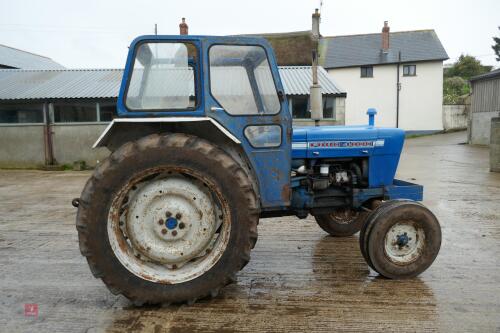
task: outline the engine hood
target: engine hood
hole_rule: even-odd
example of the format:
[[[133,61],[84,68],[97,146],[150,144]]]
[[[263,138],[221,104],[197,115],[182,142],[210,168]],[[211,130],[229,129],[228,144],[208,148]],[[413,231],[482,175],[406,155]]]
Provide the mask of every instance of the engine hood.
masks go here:
[[[302,127],[293,129],[292,148],[292,158],[318,158],[341,157],[359,157],[375,155],[400,155],[404,141],[404,130],[393,128],[379,128],[371,126],[319,126],[317,127]]]

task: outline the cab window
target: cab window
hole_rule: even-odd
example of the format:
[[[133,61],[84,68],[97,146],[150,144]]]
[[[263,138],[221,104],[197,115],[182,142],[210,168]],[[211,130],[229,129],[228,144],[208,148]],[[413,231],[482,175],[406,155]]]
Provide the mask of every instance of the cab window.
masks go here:
[[[131,73],[125,99],[125,103],[128,109],[137,111],[146,110],[182,110],[194,108],[196,104],[195,74],[196,50],[195,46],[189,43],[167,42],[149,42],[140,44],[136,50],[132,73]]]
[[[265,50],[261,46],[239,45],[215,45],[210,48],[209,54],[210,70],[210,87],[212,95],[229,114],[236,115],[267,114],[277,114],[280,110],[280,103]]]

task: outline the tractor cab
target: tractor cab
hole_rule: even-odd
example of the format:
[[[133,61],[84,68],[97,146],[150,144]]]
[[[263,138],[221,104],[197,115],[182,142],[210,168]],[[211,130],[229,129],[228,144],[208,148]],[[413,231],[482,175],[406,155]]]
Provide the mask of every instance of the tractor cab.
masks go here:
[[[291,138],[291,119],[273,52],[269,44],[263,38],[188,36],[143,36],[134,40],[131,44],[118,100],[118,113],[119,117],[95,146],[120,146],[122,139],[115,143],[114,133],[138,131],[138,127],[129,124],[138,123],[139,127],[160,128],[191,133],[196,127],[196,133],[212,141],[225,141],[229,147],[235,144],[249,167],[258,185],[262,207],[266,208],[287,206],[290,202]],[[267,172],[256,172],[266,167]]]

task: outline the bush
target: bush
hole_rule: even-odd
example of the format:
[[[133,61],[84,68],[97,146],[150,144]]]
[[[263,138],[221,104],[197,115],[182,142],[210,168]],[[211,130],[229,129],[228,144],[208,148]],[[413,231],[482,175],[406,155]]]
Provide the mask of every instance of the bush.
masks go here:
[[[443,104],[464,104],[466,98],[470,92],[470,87],[467,81],[461,77],[457,76],[452,77],[444,79],[443,90]]]

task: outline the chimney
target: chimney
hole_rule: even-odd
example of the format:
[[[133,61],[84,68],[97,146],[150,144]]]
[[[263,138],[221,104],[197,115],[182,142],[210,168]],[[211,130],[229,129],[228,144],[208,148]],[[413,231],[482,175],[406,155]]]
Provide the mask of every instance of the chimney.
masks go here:
[[[388,21],[384,21],[384,26],[382,30],[382,51],[384,52],[388,52],[389,48],[389,36],[390,28],[388,25]]]
[[[180,35],[188,35],[188,26],[185,21],[185,18],[182,18],[182,22],[179,25]]]

